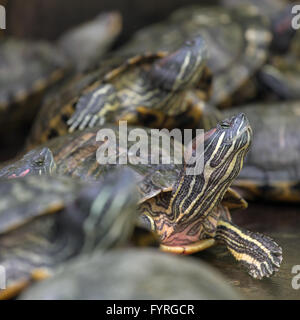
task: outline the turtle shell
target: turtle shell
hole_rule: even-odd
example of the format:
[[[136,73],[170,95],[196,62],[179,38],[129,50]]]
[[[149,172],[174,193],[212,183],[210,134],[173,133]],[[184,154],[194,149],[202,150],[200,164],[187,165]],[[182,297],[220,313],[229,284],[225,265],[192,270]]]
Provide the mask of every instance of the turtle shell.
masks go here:
[[[271,55],[267,64],[260,71],[258,75],[258,80],[262,83],[264,98],[265,100],[269,99],[270,100],[278,99],[285,100],[295,100],[300,98],[300,76],[299,78],[300,70],[300,33],[297,32],[290,44],[289,50],[284,54],[277,54],[275,53]]]
[[[0,188],[2,196],[0,203],[0,263],[6,270],[7,289],[0,291],[0,299],[6,299],[14,296],[30,284],[31,280],[41,280],[51,275],[55,268],[59,267],[62,263],[79,255],[89,253],[98,248],[104,250],[123,244],[127,241],[133,230],[137,213],[136,208],[137,199],[131,172],[124,171],[105,176],[102,180],[95,183],[85,183],[69,178],[63,178],[44,176],[38,177],[32,176],[0,182]],[[114,198],[117,193],[119,198]],[[92,214],[94,219],[89,219]]]
[[[6,124],[8,119],[12,122],[23,121],[30,119],[34,113],[33,109],[39,105],[42,96],[46,89],[63,77],[65,73],[70,67],[79,69],[81,70],[95,64],[95,60],[100,58],[112,43],[121,30],[121,17],[119,13],[115,12],[108,12],[100,15],[93,20],[70,30],[63,34],[56,46],[44,41],[34,42],[9,38],[1,39],[0,44],[0,61],[1,65],[0,80],[0,123]],[[26,103],[30,108],[22,106]]]
[[[63,51],[67,57],[71,59],[76,69],[80,72],[82,72],[94,67],[98,62],[111,47],[117,37],[120,33],[122,28],[122,18],[119,12],[115,11],[102,13],[100,14],[90,21],[86,22],[67,31],[62,35],[58,41],[58,45]]]
[[[53,139],[44,145],[52,151],[54,159],[56,163],[56,173],[59,175],[65,175],[74,177],[85,180],[88,179],[98,179],[104,172],[108,172],[116,168],[116,164],[100,164],[97,160],[97,152],[102,145],[103,147],[103,141],[97,141],[97,135],[101,127],[99,127],[77,132]],[[170,145],[170,151],[172,155],[170,164],[152,164],[146,159],[139,158],[144,161],[144,164],[134,164],[135,154],[131,154],[130,150],[134,143],[128,140],[128,164],[122,166],[128,166],[134,171],[136,181],[138,185],[140,197],[140,203],[144,202],[156,196],[162,192],[171,192],[174,185],[182,168],[180,155],[173,150],[183,150],[181,142],[175,140]],[[247,207],[247,203],[241,198],[239,194],[229,188],[223,200],[227,208],[243,208]],[[119,142],[119,127],[114,125],[105,126],[105,130],[109,129],[113,131]],[[127,150],[117,147],[117,159],[121,158]],[[149,142],[151,138],[151,129],[144,128]],[[162,156],[160,160],[163,163],[163,155],[168,153],[164,153],[164,147],[160,146]],[[168,133],[160,132],[161,136],[169,137]],[[128,130],[137,129],[134,127],[128,127]]]
[[[270,30],[270,22],[268,18],[260,13],[257,7],[250,5],[245,5],[231,8],[221,7],[210,7],[194,6],[180,9],[172,14],[167,21],[147,27],[139,31],[134,35],[132,40],[121,49],[121,52],[132,53],[141,52],[144,50],[173,50],[182,40],[199,34],[203,37],[207,44],[210,56],[207,64],[213,73],[213,84],[211,102],[214,105],[223,106],[233,103],[237,103],[247,98],[251,98],[254,93],[251,87],[247,86],[247,81],[266,61],[268,54],[268,50],[272,37]],[[237,95],[238,91],[243,93],[244,97]],[[247,92],[238,89],[247,88]]]
[[[200,127],[207,130],[215,126],[216,122],[225,117],[230,117],[236,112],[242,111],[246,114],[253,129],[253,141],[251,147],[245,160],[243,168],[238,177],[234,182],[232,186],[248,200],[262,199],[272,201],[300,202],[300,177],[299,154],[300,146],[298,137],[300,133],[299,131],[300,111],[299,101],[295,101],[259,103],[247,105],[231,110],[222,111],[222,112],[207,108],[204,115],[205,120],[201,123]]]
[[[0,184],[1,194],[0,234],[7,232],[27,223],[36,217],[46,215],[50,213],[57,212],[65,207],[66,203],[73,200],[83,184],[78,181],[76,182],[72,179],[64,178],[58,179],[53,177],[45,176],[37,177],[33,176],[29,176],[21,179],[1,180]]]
[[[203,99],[209,94],[210,80],[209,73],[205,66],[206,54],[206,47],[202,39],[198,37],[183,45],[171,54],[162,51],[144,52],[139,55],[125,55],[121,54],[102,62],[99,69],[80,77],[75,78],[63,87],[60,93],[54,95],[46,101],[38,116],[29,139],[29,147],[46,141],[56,136],[62,135],[73,131],[107,123],[115,123],[121,120],[125,120],[132,125],[138,124],[157,128],[162,127],[169,128],[186,126],[201,114],[197,112],[191,113],[189,107],[188,92],[194,88],[198,87],[205,93]],[[192,56],[191,61],[183,72],[179,72],[188,54]]]
[[[251,149],[245,161],[244,166],[238,178],[234,181],[233,186],[237,188],[246,199],[263,199],[277,201],[299,202],[300,198],[300,173],[299,156],[300,145],[298,137],[299,135],[300,108],[298,100],[286,102],[263,104],[257,104],[246,106],[240,109],[246,114],[250,121],[253,129],[253,141]]]
[[[46,89],[64,76],[68,63],[63,53],[53,46],[45,42],[32,42],[10,38],[0,39],[0,59],[1,63],[0,80],[0,120],[1,128],[8,125],[11,126],[20,122],[24,122],[33,118],[42,96]],[[25,107],[24,104],[30,107]]]

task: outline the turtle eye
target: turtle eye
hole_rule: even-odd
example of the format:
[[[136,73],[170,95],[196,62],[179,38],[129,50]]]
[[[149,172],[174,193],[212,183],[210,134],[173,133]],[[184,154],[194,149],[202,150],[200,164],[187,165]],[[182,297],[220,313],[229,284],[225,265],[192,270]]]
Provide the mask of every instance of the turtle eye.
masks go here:
[[[34,161],[34,164],[38,166],[42,166],[44,164],[44,160],[42,159],[38,159]]]
[[[220,124],[221,128],[226,129],[230,128],[231,126],[230,122],[226,120],[224,121]]]

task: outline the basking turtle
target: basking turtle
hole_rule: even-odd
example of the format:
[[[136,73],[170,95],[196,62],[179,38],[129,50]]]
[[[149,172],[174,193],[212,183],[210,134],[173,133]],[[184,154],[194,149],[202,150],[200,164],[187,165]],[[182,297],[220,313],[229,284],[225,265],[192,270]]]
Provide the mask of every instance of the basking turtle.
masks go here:
[[[222,118],[232,116],[235,111],[243,111],[249,119],[253,129],[253,141],[252,146],[245,160],[243,169],[238,177],[233,183],[233,187],[239,191],[245,198],[250,200],[261,199],[275,201],[300,202],[300,179],[299,152],[300,148],[299,137],[300,108],[299,101],[295,101],[264,103],[258,103],[245,106],[222,112],[214,110],[210,107],[204,110],[204,117],[199,126],[208,130],[213,127]]]
[[[187,37],[201,34],[206,42],[210,56],[207,63],[213,74],[212,96],[210,100],[211,104],[220,107],[226,107],[239,104],[245,101],[255,99],[258,90],[255,76],[258,70],[266,63],[272,41],[279,38],[276,26],[287,18],[291,19],[290,12],[280,16],[281,19],[270,19],[276,13],[265,5],[262,13],[260,7],[241,1],[237,2],[243,2],[231,7],[213,6],[208,7],[198,6],[187,7],[176,11],[164,22],[155,24],[144,28],[136,33],[130,42],[120,49],[121,52],[132,53],[141,52],[145,50],[171,50]],[[291,27],[283,33],[289,33]]]
[[[62,263],[83,254],[89,254],[96,250],[105,250],[109,248],[119,246],[126,242],[133,230],[137,213],[136,207],[137,201],[134,181],[131,172],[125,170],[125,172],[115,172],[107,175],[95,183],[83,183],[73,179],[44,176],[37,177],[32,176],[0,182],[1,197],[0,222],[0,265],[6,269],[6,289],[0,291],[0,298],[4,299],[13,297],[30,284],[31,280],[41,280],[51,275],[54,270]]]
[[[203,99],[209,94],[210,80],[210,74],[205,65],[207,52],[205,43],[201,37],[197,37],[185,43],[177,50],[169,54],[165,52],[147,53],[125,59],[121,56],[113,58],[108,61],[104,61],[99,69],[76,81],[71,82],[62,92],[46,102],[36,120],[29,142],[30,146],[38,144],[56,136],[77,130],[107,123],[114,123],[124,119],[130,124],[140,124],[152,127],[170,127],[187,125],[199,118],[198,106],[189,104],[189,92],[195,90]]]
[[[55,172],[56,166],[51,150],[48,148],[40,148],[42,149],[33,150],[24,155],[21,159],[5,166],[0,169],[0,178],[12,178],[23,177],[29,175],[50,175]]]
[[[231,223],[228,209],[247,207],[245,201],[234,191],[230,187],[241,169],[244,157],[249,148],[251,140],[251,129],[245,115],[241,114],[228,120],[223,121],[215,128],[205,134],[204,145],[204,171],[199,175],[188,175],[185,166],[173,163],[167,165],[159,164],[136,164],[129,162],[128,165],[135,170],[140,194],[140,209],[142,216],[141,222],[157,233],[161,240],[161,248],[166,251],[187,254],[196,252],[211,246],[217,241],[224,242],[232,254],[247,267],[249,272],[253,277],[260,278],[271,275],[280,266],[281,258],[281,248],[271,239],[263,235],[244,230]],[[95,128],[51,140],[47,145],[52,150],[57,166],[57,173],[85,179],[95,179],[106,170],[111,170],[114,165],[107,165],[98,163],[96,154],[101,146],[105,145],[97,135],[99,128]],[[128,150],[122,150],[119,145],[115,144],[118,157]],[[129,143],[128,157],[131,153],[132,147]],[[114,133],[119,133],[112,127],[108,128]],[[199,141],[198,135],[195,141]]]

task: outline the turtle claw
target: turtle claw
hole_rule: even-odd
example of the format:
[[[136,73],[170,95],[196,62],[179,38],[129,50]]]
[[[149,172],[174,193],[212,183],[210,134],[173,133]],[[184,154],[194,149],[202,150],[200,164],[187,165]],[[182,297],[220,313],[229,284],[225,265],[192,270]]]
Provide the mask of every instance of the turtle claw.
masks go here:
[[[242,264],[248,269],[248,273],[255,279],[261,279],[265,277],[269,277],[279,270],[282,260],[282,248],[271,238],[258,233],[251,233],[251,237],[256,241],[253,244],[252,252],[248,255],[252,254],[250,259],[241,260]]]
[[[271,238],[262,234],[244,230],[240,228],[228,221],[221,220],[219,223],[216,238],[226,244],[228,249],[237,260],[248,269],[248,273],[254,278],[261,279],[264,277],[269,277],[278,270],[282,261],[282,248]]]
[[[83,130],[88,127],[94,127],[100,120],[104,120],[99,116],[100,112],[105,114],[105,106],[110,104],[106,102],[110,99],[114,99],[115,95],[115,89],[110,85],[106,84],[100,86],[96,89],[92,91],[81,96],[77,103],[75,112],[72,116],[68,121],[67,124],[69,127],[69,132],[73,132],[76,130]]]

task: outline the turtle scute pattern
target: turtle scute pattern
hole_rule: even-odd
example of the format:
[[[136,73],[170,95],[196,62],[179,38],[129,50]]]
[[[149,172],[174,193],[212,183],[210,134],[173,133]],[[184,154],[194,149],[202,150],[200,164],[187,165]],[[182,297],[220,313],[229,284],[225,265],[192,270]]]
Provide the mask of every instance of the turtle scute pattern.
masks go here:
[[[64,261],[69,261],[82,254],[89,254],[98,250],[105,250],[123,245],[128,242],[134,228],[136,216],[137,194],[132,174],[128,169],[109,174],[96,182],[83,182],[69,177],[29,176],[0,182],[0,188],[5,196],[1,199],[0,210],[0,252],[0,263],[6,270],[7,289],[0,292],[0,299],[11,298],[15,296],[31,284],[32,280],[39,280],[51,276]]]

